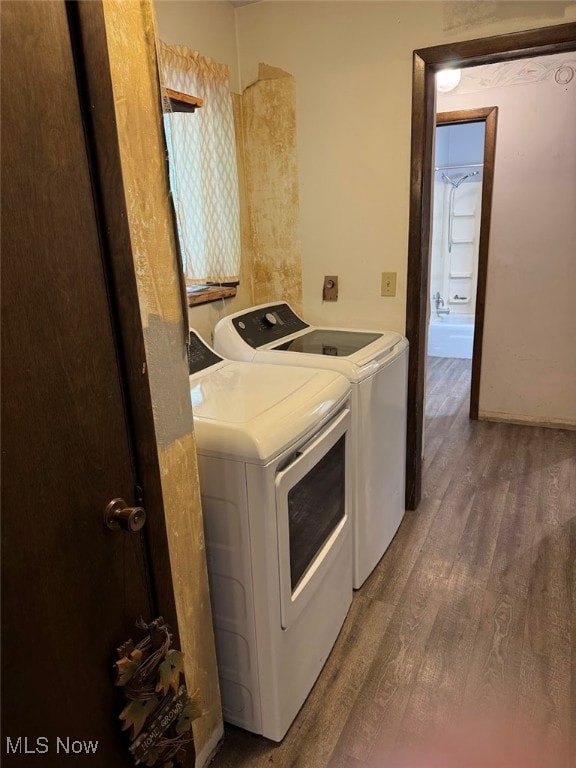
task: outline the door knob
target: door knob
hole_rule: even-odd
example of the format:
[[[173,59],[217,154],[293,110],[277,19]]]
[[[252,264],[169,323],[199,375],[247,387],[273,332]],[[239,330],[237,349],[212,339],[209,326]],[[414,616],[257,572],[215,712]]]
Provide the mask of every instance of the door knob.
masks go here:
[[[144,508],[138,506],[130,507],[122,498],[118,498],[112,500],[107,506],[104,512],[104,521],[106,526],[112,530],[123,530],[131,532],[136,532],[142,529],[146,521],[146,512]]]

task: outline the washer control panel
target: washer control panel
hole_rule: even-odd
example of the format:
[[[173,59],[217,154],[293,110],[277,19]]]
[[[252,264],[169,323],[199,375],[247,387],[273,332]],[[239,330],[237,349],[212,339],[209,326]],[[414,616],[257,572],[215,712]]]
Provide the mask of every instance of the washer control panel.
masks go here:
[[[281,339],[310,326],[295,314],[286,303],[276,305],[270,306],[251,311],[232,319],[233,324],[240,337],[251,347],[256,348],[274,341]]]
[[[189,375],[205,369],[223,360],[224,359],[220,357],[209,348],[204,343],[194,331],[189,331],[189,341],[187,346],[188,366]]]

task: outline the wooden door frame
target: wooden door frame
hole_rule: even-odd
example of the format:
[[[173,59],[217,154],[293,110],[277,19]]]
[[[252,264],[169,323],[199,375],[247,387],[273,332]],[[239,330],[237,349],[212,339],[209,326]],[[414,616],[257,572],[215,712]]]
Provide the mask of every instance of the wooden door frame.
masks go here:
[[[469,413],[471,419],[478,419],[483,335],[485,312],[485,302],[491,219],[496,139],[496,133],[498,106],[436,113],[436,125],[455,125],[482,121],[485,125],[484,144],[484,163],[482,185],[480,233],[479,238],[474,330]]]
[[[66,5],[75,63],[96,211],[101,222],[100,233],[104,263],[111,300],[110,310],[117,336],[119,365],[126,391],[127,426],[132,435],[136,474],[142,490],[148,520],[143,530],[150,570],[150,589],[156,606],[170,626],[175,644],[179,644],[178,624],[172,576],[153,409],[138,291],[123,178],[113,89],[108,61],[109,57],[103,6],[101,1],[86,2],[69,0]]]
[[[431,47],[414,51],[413,59],[410,202],[407,281],[406,334],[410,344],[408,390],[406,473],[406,508],[415,510],[421,498],[422,484],[422,462],[428,297],[431,223],[430,217],[433,162],[433,137],[436,119],[435,102],[435,73],[445,67],[467,67],[576,50],[576,22],[555,26]]]

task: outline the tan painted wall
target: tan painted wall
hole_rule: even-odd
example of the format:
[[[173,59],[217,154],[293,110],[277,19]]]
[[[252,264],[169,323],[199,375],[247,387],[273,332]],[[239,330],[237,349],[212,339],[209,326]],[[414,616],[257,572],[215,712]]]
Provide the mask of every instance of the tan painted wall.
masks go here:
[[[205,715],[194,723],[194,734],[198,756],[197,765],[203,765],[222,734],[221,710],[208,588],[193,425],[183,338],[176,257],[168,195],[168,182],[163,161],[164,151],[155,60],[152,8],[148,2],[124,2],[120,0],[104,0],[104,6],[128,213],[136,270],[153,404],[177,610],[187,683],[190,690],[200,688]]]
[[[460,88],[438,98],[438,108],[444,111],[491,106],[499,106],[493,196],[479,410],[481,417],[562,425],[576,425],[576,300],[573,295],[576,287],[576,53],[521,62],[493,65],[466,71]],[[573,80],[557,83],[553,74],[562,66],[572,65],[558,75]],[[529,68],[535,72],[533,82],[524,82]]]
[[[403,332],[405,323],[409,185],[412,51],[417,48],[576,20],[576,3],[536,2],[355,2],[266,1],[236,8],[242,88],[256,80],[258,63],[266,61],[294,74],[296,84],[299,175],[300,181],[300,226],[303,272],[303,298],[306,319],[345,326],[383,326]],[[321,303],[322,280],[325,274],[339,274],[340,297],[337,303]],[[380,298],[380,272],[398,271],[398,297]]]

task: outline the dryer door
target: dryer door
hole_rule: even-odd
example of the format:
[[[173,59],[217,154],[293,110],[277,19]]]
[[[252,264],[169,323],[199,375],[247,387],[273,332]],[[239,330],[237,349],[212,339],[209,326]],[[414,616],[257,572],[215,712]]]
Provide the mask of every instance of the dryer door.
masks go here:
[[[346,408],[294,453],[289,463],[278,472],[275,479],[280,576],[281,620],[283,628],[287,629],[308,603],[335,559],[341,557],[346,561],[350,554],[344,549],[351,544],[347,535],[350,522],[349,440],[350,410]]]

